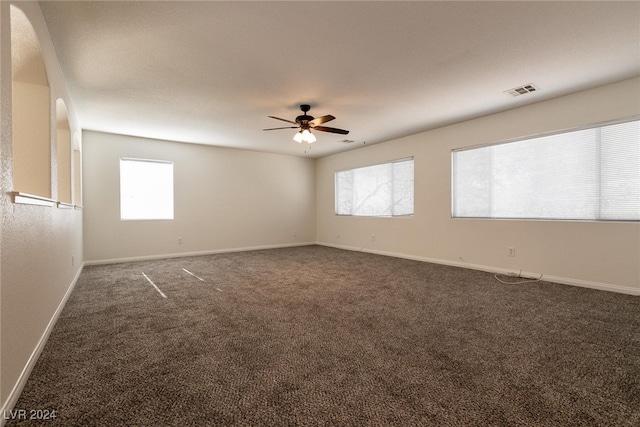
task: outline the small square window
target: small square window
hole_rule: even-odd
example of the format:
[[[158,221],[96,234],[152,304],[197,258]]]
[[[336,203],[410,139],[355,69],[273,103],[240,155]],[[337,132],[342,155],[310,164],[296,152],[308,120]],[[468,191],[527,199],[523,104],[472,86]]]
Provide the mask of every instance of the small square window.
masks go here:
[[[173,163],[164,161],[133,159],[124,159],[120,160],[120,204],[121,220],[169,220],[174,218],[173,183]]]

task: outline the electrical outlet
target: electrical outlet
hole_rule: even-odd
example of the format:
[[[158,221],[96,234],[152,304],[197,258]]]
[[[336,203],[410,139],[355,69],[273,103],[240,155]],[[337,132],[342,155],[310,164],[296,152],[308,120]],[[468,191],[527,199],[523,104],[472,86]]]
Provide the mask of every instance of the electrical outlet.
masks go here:
[[[293,232],[293,237],[296,237],[297,236],[297,232],[295,229]]]
[[[376,236],[374,234],[371,236],[371,239],[374,243],[376,240]]]
[[[182,237],[178,237],[177,239],[177,243],[179,244],[183,244],[183,239]]]
[[[515,257],[515,248],[513,247],[508,247],[508,256],[511,257]]]

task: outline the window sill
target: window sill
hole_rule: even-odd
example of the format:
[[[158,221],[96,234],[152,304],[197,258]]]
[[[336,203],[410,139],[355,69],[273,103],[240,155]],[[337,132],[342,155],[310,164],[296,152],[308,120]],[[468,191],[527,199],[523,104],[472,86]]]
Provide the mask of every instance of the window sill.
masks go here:
[[[344,218],[369,218],[378,219],[376,218],[385,219],[396,219],[409,218],[413,218],[415,214],[401,215],[356,215],[338,214],[334,214],[334,216]]]
[[[12,192],[8,193],[13,197],[13,204],[21,204],[41,206],[52,207],[56,207],[60,209],[76,209],[80,210],[84,208],[82,206],[56,201],[52,199],[40,196],[19,192]]]
[[[13,202],[16,204],[23,204],[44,206],[53,207],[58,203],[52,199],[20,192],[12,192],[10,193],[13,197]]]

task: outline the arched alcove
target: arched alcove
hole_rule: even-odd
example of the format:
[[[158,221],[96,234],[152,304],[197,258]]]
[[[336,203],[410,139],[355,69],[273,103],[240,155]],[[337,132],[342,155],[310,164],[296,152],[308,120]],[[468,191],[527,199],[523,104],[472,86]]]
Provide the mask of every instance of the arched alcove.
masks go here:
[[[80,135],[76,132],[73,137],[72,165],[73,177],[73,203],[78,206],[82,206],[82,158],[81,153],[82,151]]]
[[[35,31],[25,14],[12,4],[10,8],[12,75],[12,114],[13,136],[12,148],[13,170],[13,189],[18,192],[51,198],[51,106],[49,82]]]
[[[66,105],[62,99],[56,99],[56,130],[57,152],[57,174],[58,202],[72,204],[72,160],[71,135]]]

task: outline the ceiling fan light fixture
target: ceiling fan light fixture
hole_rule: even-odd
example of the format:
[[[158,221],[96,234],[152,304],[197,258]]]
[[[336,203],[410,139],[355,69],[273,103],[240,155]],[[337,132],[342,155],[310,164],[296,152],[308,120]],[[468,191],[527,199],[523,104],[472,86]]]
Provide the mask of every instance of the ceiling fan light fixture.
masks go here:
[[[294,136],[293,138],[296,142],[301,143],[306,142],[310,144],[316,141],[316,137],[311,133],[310,129],[312,128],[317,131],[318,131],[347,135],[350,131],[326,126],[321,125],[335,119],[335,117],[331,115],[327,115],[316,118],[307,114],[310,108],[309,104],[301,104],[300,108],[303,114],[296,117],[295,121],[281,118],[274,116],[267,116],[270,118],[282,121],[297,126],[290,126],[274,128],[263,129],[263,131],[268,131],[284,129],[300,129]]]
[[[293,138],[296,142],[301,143],[303,142],[312,143],[316,141],[316,137],[307,129],[303,129],[295,134]]]

